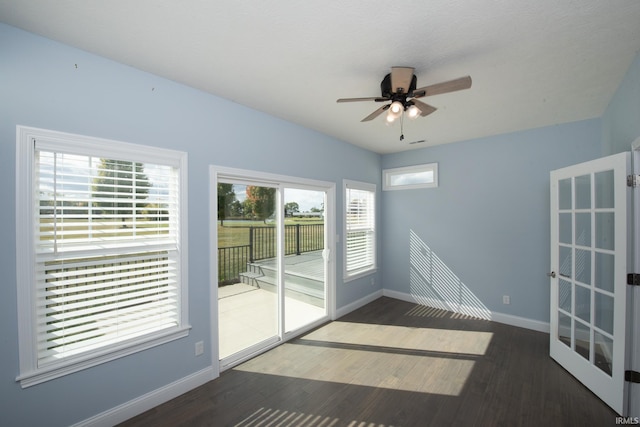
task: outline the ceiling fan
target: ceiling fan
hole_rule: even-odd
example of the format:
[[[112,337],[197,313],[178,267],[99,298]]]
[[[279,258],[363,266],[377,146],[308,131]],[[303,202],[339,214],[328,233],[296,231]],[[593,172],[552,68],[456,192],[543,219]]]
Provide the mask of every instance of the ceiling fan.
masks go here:
[[[391,102],[382,106],[360,121],[364,122],[369,121],[377,117],[388,109],[386,121],[392,123],[406,112],[411,120],[420,116],[424,117],[434,112],[437,108],[418,100],[417,98],[447,93],[470,88],[472,82],[471,77],[468,76],[419,88],[416,89],[417,81],[413,67],[392,67],[391,72],[385,76],[381,83],[381,97],[341,98],[337,100],[338,103],[367,101],[382,102]]]

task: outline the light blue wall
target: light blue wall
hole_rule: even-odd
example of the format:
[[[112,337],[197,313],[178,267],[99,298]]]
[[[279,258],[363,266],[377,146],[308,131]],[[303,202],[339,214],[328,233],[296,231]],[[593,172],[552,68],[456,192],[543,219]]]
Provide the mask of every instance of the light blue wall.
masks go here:
[[[454,305],[460,302],[481,309],[549,322],[549,282],[546,276],[549,266],[550,230],[549,171],[600,157],[600,120],[590,120],[450,144],[383,156],[382,163],[385,168],[435,162],[439,165],[439,188],[383,192],[382,235],[383,282],[386,289],[416,296],[446,299]],[[511,296],[511,305],[502,305],[502,295]],[[437,267],[425,265],[435,260]],[[424,277],[432,273],[434,277]]]
[[[602,118],[603,136],[603,155],[614,154],[630,150],[630,146],[636,138],[640,137],[640,53],[638,53],[609,104]]]
[[[211,363],[211,355],[195,358],[193,352],[195,342],[203,339],[210,349],[209,286],[209,165],[213,164],[335,182],[337,190],[337,213],[342,211],[341,185],[344,178],[380,184],[380,156],[318,133],[184,86],[37,36],[0,24],[0,196],[7,206],[0,210],[0,269],[2,276],[0,291],[0,426],[68,425],[95,415],[205,368]],[[187,151],[189,158],[189,299],[191,332],[190,337],[23,390],[15,380],[18,373],[15,234],[15,150],[16,124]],[[342,248],[337,246],[337,306],[341,307],[380,289],[380,277],[376,278],[377,288],[367,279],[342,284]],[[337,231],[342,230],[342,217],[337,215]]]

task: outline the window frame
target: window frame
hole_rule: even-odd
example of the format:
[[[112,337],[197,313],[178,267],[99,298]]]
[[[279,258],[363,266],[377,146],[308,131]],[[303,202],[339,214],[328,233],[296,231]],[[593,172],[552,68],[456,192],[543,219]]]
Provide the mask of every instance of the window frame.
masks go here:
[[[427,164],[422,164],[410,166],[384,169],[382,178],[383,182],[383,191],[406,190],[411,189],[430,188],[434,188],[438,187],[438,163],[429,163]],[[421,172],[433,172],[433,182],[427,183],[396,185],[391,185],[391,180],[392,176],[396,175],[417,173]]]
[[[20,370],[16,380],[24,388],[75,372],[187,336],[191,327],[188,323],[188,269],[187,238],[188,234],[187,213],[187,153],[179,151],[29,127],[18,125],[16,129],[16,248],[18,323],[18,341]],[[60,151],[95,157],[114,157],[128,161],[171,166],[177,168],[178,180],[177,258],[179,265],[177,276],[179,281],[177,307],[180,311],[178,325],[83,352],[39,367],[38,358],[35,302],[36,228],[34,222],[38,217],[35,205],[36,165],[35,139],[46,141],[47,146],[60,147]]]
[[[377,186],[374,184],[344,179],[343,182],[343,281],[347,282],[373,274],[377,271],[377,225],[376,221],[377,205]],[[373,197],[372,206],[372,222],[373,226],[372,233],[373,234],[371,250],[372,254],[372,262],[366,266],[350,272],[347,265],[348,247],[348,228],[347,219],[349,202],[347,192],[348,189],[371,192]]]

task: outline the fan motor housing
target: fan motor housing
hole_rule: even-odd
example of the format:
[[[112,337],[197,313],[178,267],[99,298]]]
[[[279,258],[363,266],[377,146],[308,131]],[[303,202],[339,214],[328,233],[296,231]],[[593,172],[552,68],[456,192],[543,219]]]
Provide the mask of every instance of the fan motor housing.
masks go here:
[[[399,93],[395,92],[391,86],[391,73],[388,73],[383,79],[381,83],[381,92],[382,96],[387,98],[392,99]],[[405,99],[407,94],[411,94],[416,88],[417,82],[417,78],[414,74],[409,87],[409,91],[401,95],[405,95]]]

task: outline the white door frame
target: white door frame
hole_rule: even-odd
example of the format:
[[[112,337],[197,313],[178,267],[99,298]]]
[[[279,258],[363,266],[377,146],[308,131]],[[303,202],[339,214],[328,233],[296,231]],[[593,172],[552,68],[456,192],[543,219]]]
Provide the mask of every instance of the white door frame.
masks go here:
[[[336,319],[336,274],[335,259],[336,213],[336,184],[332,182],[309,179],[250,170],[211,165],[209,169],[210,173],[210,207],[209,218],[217,218],[217,185],[220,180],[254,181],[264,184],[272,184],[278,187],[290,187],[302,189],[321,190],[326,192],[325,220],[325,245],[329,253],[325,252],[326,264],[325,279],[327,316],[305,327],[289,333],[283,333],[282,339],[263,347],[260,352],[266,351],[309,330],[330,319]],[[210,311],[212,367],[214,371],[214,378],[218,377],[222,367],[219,358],[218,290],[217,275],[218,266],[217,253],[217,227],[211,225],[210,230]],[[255,355],[252,353],[223,368],[229,368]],[[283,224],[280,217],[279,224]]]
[[[628,330],[628,346],[629,350],[627,354],[626,369],[634,371],[640,371],[640,289],[636,286],[630,286],[628,297],[629,322],[627,326]],[[632,192],[632,198],[633,232],[629,233],[632,240],[632,258],[629,264],[629,272],[640,273],[640,188],[635,188]],[[627,382],[627,415],[633,417],[640,417],[640,384],[637,383]],[[640,136],[631,144],[632,160],[632,173],[636,175],[640,175]]]

